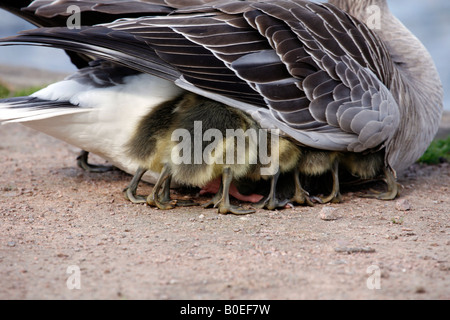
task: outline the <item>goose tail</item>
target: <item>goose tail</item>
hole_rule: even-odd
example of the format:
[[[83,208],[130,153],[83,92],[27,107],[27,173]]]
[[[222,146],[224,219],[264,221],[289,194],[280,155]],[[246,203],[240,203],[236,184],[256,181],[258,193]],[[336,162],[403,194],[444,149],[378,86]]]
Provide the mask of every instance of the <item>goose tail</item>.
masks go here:
[[[0,124],[36,121],[66,115],[86,112],[87,110],[74,105],[67,101],[53,101],[40,99],[32,96],[28,96],[24,97],[20,97],[4,99],[0,100]]]

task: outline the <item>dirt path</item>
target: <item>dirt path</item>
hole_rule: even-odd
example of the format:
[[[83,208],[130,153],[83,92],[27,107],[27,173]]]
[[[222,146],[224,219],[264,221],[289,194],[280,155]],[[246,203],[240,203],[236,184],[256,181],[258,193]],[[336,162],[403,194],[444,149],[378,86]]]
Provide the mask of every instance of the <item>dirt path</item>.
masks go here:
[[[165,212],[130,204],[123,199],[121,192],[131,178],[120,172],[98,175],[86,173],[77,168],[74,161],[78,150],[54,139],[17,125],[0,126],[0,299],[450,299],[450,224],[449,219],[450,165],[415,166],[399,181],[406,186],[401,199],[407,202],[403,209],[398,202],[383,202],[358,198],[351,194],[345,194],[343,204],[333,205],[336,220],[326,221],[320,218],[323,205],[312,208],[300,207],[279,212],[260,211],[253,215],[243,217],[218,215],[215,210],[181,209]],[[380,284],[380,290],[369,290],[368,282],[373,285]],[[150,185],[143,185],[142,192],[151,190]],[[364,252],[346,253],[354,249]],[[69,290],[79,284],[81,289]]]

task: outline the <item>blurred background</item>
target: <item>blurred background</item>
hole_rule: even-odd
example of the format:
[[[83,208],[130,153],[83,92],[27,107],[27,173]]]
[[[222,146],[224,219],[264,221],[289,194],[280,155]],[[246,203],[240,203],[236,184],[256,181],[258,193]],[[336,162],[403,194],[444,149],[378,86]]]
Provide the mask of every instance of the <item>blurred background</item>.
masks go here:
[[[388,0],[391,9],[398,18],[421,40],[431,53],[435,61],[441,76],[446,94],[445,99],[445,108],[450,111],[450,1],[446,0]],[[33,67],[55,72],[70,73],[76,70],[63,52],[53,49],[28,46],[20,46],[16,47],[0,47],[0,70],[4,66],[10,67],[15,65],[23,67]],[[13,35],[20,31],[33,28],[30,24],[0,9],[0,37]]]

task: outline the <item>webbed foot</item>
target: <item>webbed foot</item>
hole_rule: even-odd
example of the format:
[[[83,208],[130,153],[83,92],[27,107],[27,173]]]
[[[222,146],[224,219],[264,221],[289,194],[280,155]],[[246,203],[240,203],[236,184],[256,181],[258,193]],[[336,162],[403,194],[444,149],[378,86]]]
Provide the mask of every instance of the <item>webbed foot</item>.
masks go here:
[[[144,204],[148,201],[146,201],[146,197],[135,195],[137,194],[137,190],[139,183],[146,172],[148,170],[139,167],[134,176],[128,187],[123,190],[123,192],[125,199],[130,201],[135,204]]]
[[[170,183],[172,176],[170,172],[170,168],[168,164],[166,164],[161,172],[160,176],[157,182],[154,187],[152,193],[148,197],[146,202],[149,206],[156,207],[162,210],[167,210],[174,209],[177,204],[177,200],[170,200]],[[160,193],[162,191],[163,195],[164,196],[160,197]]]
[[[176,202],[176,206],[179,207],[190,207],[199,206],[199,204],[191,200],[177,200]]]
[[[109,172],[115,170],[115,167],[111,166],[96,165],[90,164],[88,162],[88,158],[89,152],[83,150],[77,158],[77,165],[82,169],[87,172],[94,173],[104,173]]]
[[[271,197],[264,199],[257,203],[252,206],[258,209],[265,209],[273,211],[273,210],[286,208],[285,207],[290,201],[288,200],[280,201],[274,198],[274,197]]]
[[[161,210],[169,210],[173,209],[177,206],[177,202],[176,200],[166,201],[162,201],[160,200],[158,195],[155,195],[155,193],[152,193],[146,200],[147,204],[152,207],[156,207]]]
[[[340,192],[339,177],[339,162],[335,161],[332,169],[333,185],[331,194],[327,197],[319,197],[320,201],[322,204],[333,203],[341,203],[342,201],[342,196]]]
[[[228,168],[224,168],[222,176],[222,182],[220,186],[219,190],[212,200],[202,206],[205,208],[213,207],[218,209],[219,214],[228,214],[243,215],[252,214],[256,212],[255,210],[246,210],[240,207],[234,206],[230,204],[229,196],[230,186],[233,179],[233,176],[230,168],[226,167]]]
[[[245,215],[252,214],[256,212],[255,210],[247,210],[240,207],[228,204],[221,202],[218,206],[219,214],[224,214]]]
[[[388,167],[384,169],[385,181],[388,187],[387,192],[379,192],[372,189],[370,193],[360,195],[360,197],[365,198],[369,198],[387,201],[393,200],[400,196],[400,191],[402,187],[401,185],[397,183],[396,178],[396,173],[392,168]]]
[[[291,199],[291,202],[301,205],[307,205],[311,207],[314,207],[313,198],[310,197],[309,193],[302,188],[299,175],[300,175],[299,169],[297,167],[294,173],[295,192],[294,195]]]
[[[147,198],[144,196],[139,196],[134,193],[128,186],[123,192],[125,199],[135,204],[144,204],[147,202]]]

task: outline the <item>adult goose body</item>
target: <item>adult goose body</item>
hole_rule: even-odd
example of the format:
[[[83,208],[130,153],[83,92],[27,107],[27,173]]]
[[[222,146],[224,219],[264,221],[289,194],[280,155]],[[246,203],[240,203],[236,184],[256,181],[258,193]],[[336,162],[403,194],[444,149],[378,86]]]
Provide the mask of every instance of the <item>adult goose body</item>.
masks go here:
[[[390,13],[386,0],[332,0],[323,4],[298,0],[257,1],[151,0],[147,1],[126,1],[128,7],[152,5],[170,11],[151,15],[147,10],[142,18],[133,16],[108,23],[72,29],[64,27],[40,28],[3,40],[4,44],[28,43],[55,47],[119,65],[114,71],[133,70],[116,85],[111,75],[107,87],[114,98],[119,92],[126,98],[119,103],[79,92],[88,92],[74,80],[69,88],[61,89],[62,84],[54,85],[37,93],[29,100],[0,102],[0,121],[25,121],[31,126],[43,131],[64,116],[66,120],[63,130],[48,133],[64,140],[68,136],[74,136],[70,143],[114,161],[119,158],[120,149],[111,148],[106,141],[125,141],[131,137],[130,130],[137,124],[136,117],[149,112],[157,103],[155,96],[168,100],[181,91],[189,91],[246,112],[264,128],[280,130],[282,135],[291,137],[301,146],[343,154],[343,161],[355,174],[364,175],[364,169],[355,169],[350,160],[356,155],[358,164],[369,156],[368,163],[382,164],[374,170],[395,177],[395,172],[407,168],[422,155],[437,132],[443,109],[443,90],[435,65],[423,45]],[[67,3],[76,4],[87,12],[113,11],[126,3],[121,1],[37,1],[30,6],[35,13],[47,17],[67,16]],[[379,8],[378,28],[368,23],[368,7]],[[86,130],[78,126],[81,114],[84,121],[98,129]],[[109,122],[103,118],[88,116],[105,112],[110,115]],[[374,154],[382,158],[381,162],[372,160]],[[14,110],[27,111],[14,116]],[[116,150],[105,155],[104,149]],[[102,130],[108,126],[117,130]],[[148,80],[148,91],[143,92]],[[77,140],[77,134],[86,138]],[[165,87],[152,87],[156,83]],[[142,97],[142,103],[134,103]]]

